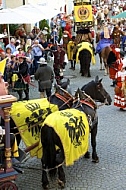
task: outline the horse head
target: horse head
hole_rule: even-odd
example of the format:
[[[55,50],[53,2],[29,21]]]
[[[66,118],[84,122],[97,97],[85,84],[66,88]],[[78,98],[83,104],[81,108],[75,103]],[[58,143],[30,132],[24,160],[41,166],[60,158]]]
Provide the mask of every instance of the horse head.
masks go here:
[[[67,81],[61,81],[60,85],[55,84],[54,86],[55,90],[54,94],[52,95],[51,96],[49,99],[50,102],[58,105],[59,109],[59,110],[63,110],[71,107],[73,102],[73,97],[71,93],[70,87],[69,86],[70,82],[69,78]]]
[[[109,94],[105,89],[103,86],[102,81],[103,80],[98,78],[100,77],[96,76],[95,80],[90,82],[82,87],[81,90],[83,91],[90,96],[91,96],[92,99],[96,101],[98,101],[102,103],[105,103],[105,105],[111,105],[112,100]]]

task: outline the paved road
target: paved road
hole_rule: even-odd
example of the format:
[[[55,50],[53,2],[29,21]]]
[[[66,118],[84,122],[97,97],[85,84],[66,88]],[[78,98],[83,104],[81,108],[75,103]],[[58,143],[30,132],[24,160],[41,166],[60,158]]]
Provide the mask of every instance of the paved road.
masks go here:
[[[90,158],[89,160],[82,158],[78,161],[72,166],[66,168],[64,165],[64,168],[66,176],[66,185],[65,190],[126,190],[126,113],[119,111],[119,109],[113,106],[113,102],[111,106],[103,106],[98,109],[99,124],[98,128],[97,143],[97,150],[100,160],[100,162],[96,164],[92,163]],[[21,166],[24,167],[24,174],[19,174],[16,183],[19,189],[20,190],[42,190],[41,181],[41,161],[35,158],[30,159],[25,163]],[[107,91],[109,92],[113,100],[114,94],[114,88],[110,87],[111,81],[108,76],[104,76],[104,71],[99,70],[100,66],[97,56],[97,62],[95,66],[91,66],[91,78],[81,77],[79,71],[79,65],[76,66],[76,70],[72,71],[69,69],[70,65],[67,65],[66,71],[63,73],[66,75],[75,75],[76,78],[71,79],[71,86],[73,94],[78,87],[81,87],[89,81],[94,79],[96,75],[103,79],[103,84]],[[39,97],[39,92],[38,94],[37,89],[32,87],[30,91],[30,95],[31,99]],[[50,189],[54,190],[58,189],[57,182],[55,179],[53,182],[50,182]]]

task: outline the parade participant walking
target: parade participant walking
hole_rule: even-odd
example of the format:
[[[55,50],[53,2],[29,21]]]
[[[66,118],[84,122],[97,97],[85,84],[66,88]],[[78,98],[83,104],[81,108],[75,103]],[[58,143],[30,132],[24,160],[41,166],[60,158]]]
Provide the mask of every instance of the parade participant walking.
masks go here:
[[[75,66],[76,62],[73,58],[73,50],[75,45],[74,40],[75,42],[75,36],[72,36],[72,41],[71,39],[67,45],[67,50],[68,60],[70,61],[71,65],[70,69],[75,70]]]
[[[120,30],[118,25],[116,25],[113,30],[112,34],[111,35],[112,40],[113,38],[113,43],[116,44],[116,47],[120,47],[121,36],[124,36],[124,32],[123,32]]]
[[[55,78],[57,82],[57,84],[60,84],[60,80],[64,79],[63,78],[63,70],[65,66],[64,65],[65,55],[65,51],[63,50],[61,45],[59,43],[57,46],[57,50],[53,52],[54,56],[54,62],[53,66],[54,68]]]
[[[26,61],[26,56],[22,55],[19,55],[19,62],[18,71],[14,71],[15,74],[16,72],[18,76],[18,80],[15,83],[14,88],[15,92],[16,90],[19,96],[19,100],[29,100],[29,81],[25,79],[28,79],[29,74],[28,72],[29,68],[28,70],[28,65]],[[25,98],[22,98],[23,94],[23,90],[25,94]]]
[[[47,65],[47,63],[44,58],[40,58],[38,62],[39,62],[40,66],[37,70],[35,74],[35,78],[38,82],[38,86],[40,94],[40,98],[49,97],[51,96],[52,83],[53,83],[54,76],[53,71],[51,67]]]
[[[117,84],[115,88],[114,104],[115,106],[119,107],[121,111],[125,110],[123,109],[126,108],[126,58],[124,58],[121,62],[119,66],[119,70],[120,69],[116,74],[115,78],[116,80],[116,84]]]

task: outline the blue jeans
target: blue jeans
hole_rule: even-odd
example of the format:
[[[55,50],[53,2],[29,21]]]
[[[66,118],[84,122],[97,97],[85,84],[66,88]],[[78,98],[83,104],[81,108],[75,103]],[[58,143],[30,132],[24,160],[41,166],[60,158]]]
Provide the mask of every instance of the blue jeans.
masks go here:
[[[39,64],[38,62],[39,60],[42,56],[43,55],[39,56],[34,56],[33,64],[34,70],[34,74],[38,68]]]

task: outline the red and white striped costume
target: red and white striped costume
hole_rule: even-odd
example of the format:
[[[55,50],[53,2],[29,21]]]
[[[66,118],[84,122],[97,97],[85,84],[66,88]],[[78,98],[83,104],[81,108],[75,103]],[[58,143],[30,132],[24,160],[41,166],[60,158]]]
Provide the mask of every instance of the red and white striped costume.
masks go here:
[[[126,65],[126,57],[122,62],[122,66],[121,70],[120,70],[116,73],[115,78],[117,82],[117,86],[121,89],[119,93],[115,93],[114,100],[114,105],[121,108],[126,108],[126,69],[125,71]]]

